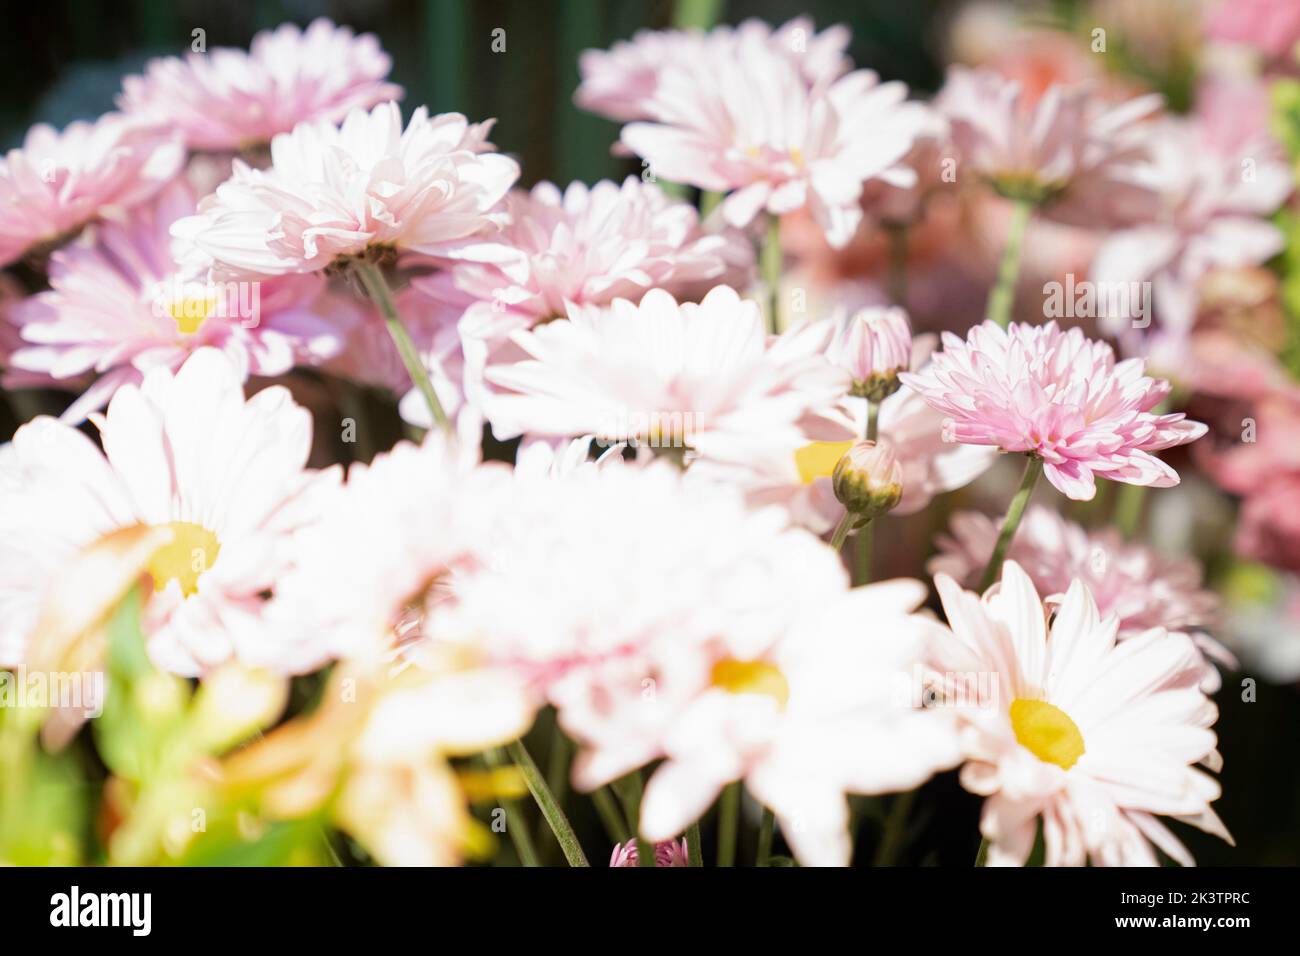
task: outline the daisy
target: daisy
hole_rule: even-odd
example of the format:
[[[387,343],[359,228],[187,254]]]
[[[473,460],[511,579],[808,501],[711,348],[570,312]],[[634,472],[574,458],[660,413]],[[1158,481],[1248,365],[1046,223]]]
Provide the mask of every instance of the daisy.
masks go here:
[[[809,86],[832,81],[852,68],[846,52],[851,37],[846,27],[836,25],[818,33],[809,17],[797,17],[775,30],[763,21],[750,19],[733,28],[724,24],[706,33],[695,31],[637,31],[630,41],[616,42],[609,51],[585,50],[578,59],[582,80],[573,98],[579,107],[621,122],[653,118],[651,103],[663,77],[680,67],[728,54],[743,43],[755,42],[768,45],[774,54],[790,59]]]
[[[689,863],[686,839],[665,841],[655,845],[656,866],[661,868],[688,867]],[[639,853],[636,840],[630,840],[621,844],[616,844],[612,851],[609,866],[613,868],[639,867]]]
[[[125,222],[105,223],[96,228],[92,242],[75,243],[53,253],[49,263],[50,289],[28,299],[12,313],[27,344],[13,353],[13,367],[64,381],[96,373],[99,380],[63,417],[74,424],[104,405],[121,383],[139,382],[145,371],[157,366],[175,370],[194,351],[209,346],[223,350],[241,375],[278,376],[297,364],[318,364],[342,350],[342,331],[316,314],[313,307],[324,285],[317,276],[287,276],[262,282],[214,283],[173,259],[169,228],[175,220],[194,212],[194,196],[179,180],[163,191],[155,201],[136,208]]]
[[[1210,804],[1221,794],[1218,783],[1195,764],[1219,765],[1213,730],[1218,708],[1198,689],[1202,660],[1189,638],[1157,628],[1117,643],[1117,617],[1101,618],[1087,585],[1076,580],[1059,604],[1051,623],[1028,574],[1010,560],[1003,567],[1001,585],[981,598],[942,574],[936,581],[953,636],[935,647],[934,667],[941,675],[942,708],[954,711],[961,722],[965,762],[960,775],[965,788],[986,798],[980,828],[988,846],[988,865],[1024,865],[1033,847],[1041,818],[1047,865],[1160,865],[1154,847],[1186,866],[1194,863],[1189,853],[1157,816],[1171,816],[1232,841]],[[963,696],[972,675],[992,680],[979,700]]]
[[[642,158],[655,177],[729,194],[720,209],[726,223],[744,228],[763,210],[777,217],[807,208],[834,248],[845,246],[863,217],[859,202],[864,182],[880,178],[903,186],[914,182],[912,173],[898,165],[911,149],[924,120],[921,108],[904,102],[908,91],[902,83],[880,83],[876,74],[865,69],[809,86],[798,66],[761,36],[738,36],[735,44],[715,55],[693,58],[660,75],[649,106],[652,121],[631,123],[622,130],[620,143]]]
[[[515,333],[511,338],[524,360],[490,366],[483,377],[501,391],[485,400],[485,413],[500,439],[524,433],[557,436],[593,435],[612,441],[644,441],[652,447],[688,448],[703,455],[718,454],[777,436],[798,434],[797,421],[810,409],[825,406],[848,391],[848,374],[828,364],[822,354],[830,326],[801,326],[768,341],[760,308],[724,285],[711,290],[699,304],[679,303],[667,292],[651,289],[638,305],[619,298],[608,308],[570,308],[569,318]]]
[[[1182,413],[1156,414],[1152,411],[1170,394],[1169,382],[1144,376],[1140,358],[1117,362],[1111,345],[1086,338],[1078,327],[1063,333],[1053,321],[1041,326],[1014,324],[1006,331],[990,320],[969,330],[965,341],[944,332],[944,347],[921,372],[900,374],[900,379],[946,416],[947,436],[959,443],[992,446],[1008,452],[1026,452],[1041,459],[1048,480],[1062,493],[1075,500],[1091,500],[1096,493],[1095,477],[1144,486],[1171,487],[1179,482],[1178,472],[1150,453],[1192,441],[1204,435],[1207,426],[1186,419]]]
[[[149,555],[144,569],[153,581],[142,619],[150,655],[159,667],[191,677],[231,660],[293,674],[312,670],[325,658],[309,634],[300,639],[271,624],[266,601],[292,563],[293,537],[314,518],[337,474],[305,470],[312,430],[310,415],[276,385],[245,401],[237,369],[218,351],[204,348],[189,358],[175,374],[163,367],[147,372],[141,385],[120,387],[104,415],[95,417],[104,451],[78,430],[43,416],[20,428],[0,460],[0,484],[6,491],[0,510],[0,565],[10,570],[0,584],[0,647],[24,648],[62,569],[112,533],[141,525],[170,532],[170,541]]]
[[[826,351],[830,360],[850,373],[853,379],[852,394],[878,402],[898,388],[898,373],[910,369],[913,346],[910,324],[906,312],[898,307],[870,307],[851,312],[843,309],[835,319],[835,333]]]
[[[152,197],[178,173],[184,158],[184,148],[175,132],[165,126],[110,113],[93,123],[74,122],[61,132],[41,123],[30,128],[21,148],[10,150],[0,161],[0,267],[29,254],[42,255],[78,233],[84,225],[102,217],[118,217],[127,209]]]
[[[173,223],[172,234],[212,258],[215,279],[248,279],[319,271],[341,260],[392,249],[453,258],[492,257],[505,252],[493,239],[504,215],[496,207],[520,174],[515,161],[493,153],[487,138],[492,122],[474,125],[457,113],[429,117],[422,106],[403,129],[397,104],[387,101],[368,112],[353,109],[338,127],[327,123],[303,123],[271,140],[272,167],[259,171],[236,159],[232,177],[199,204],[198,214]]]
[[[402,88],[386,81],[392,63],[372,34],[358,35],[321,17],[302,30],[290,23],[254,36],[249,51],[227,48],[149,60],[143,76],[126,76],[117,106],[128,114],[154,120],[180,132],[190,150],[237,151],[269,143],[275,135],[291,131],[299,122],[339,122],[354,108],[365,109],[402,96]]]
[[[1214,693],[1222,682],[1211,660],[1236,669],[1237,661],[1227,649],[1206,632],[1218,618],[1218,598],[1202,586],[1202,571],[1196,560],[1164,558],[1143,544],[1127,542],[1113,529],[1086,530],[1049,509],[1037,505],[1028,510],[1007,555],[1024,569],[1049,605],[1059,604],[1076,578],[1087,586],[1102,616],[1116,616],[1119,640],[1138,636],[1155,627],[1189,635],[1202,655],[1202,687],[1206,693]],[[991,558],[1000,529],[996,522],[980,512],[962,511],[952,516],[949,533],[937,537],[938,554],[926,565],[931,574],[946,574],[968,588],[974,586]]]

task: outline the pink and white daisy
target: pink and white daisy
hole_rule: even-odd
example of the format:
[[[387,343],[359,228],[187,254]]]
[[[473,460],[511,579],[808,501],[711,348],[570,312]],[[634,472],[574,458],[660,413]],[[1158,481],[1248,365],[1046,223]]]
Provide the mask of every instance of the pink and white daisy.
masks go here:
[[[1182,413],[1157,414],[1152,411],[1170,394],[1169,382],[1144,376],[1141,358],[1117,362],[1111,345],[1086,338],[1078,327],[1063,333],[1053,321],[1041,326],[1013,323],[1006,331],[990,320],[970,329],[965,341],[950,333],[943,333],[943,348],[921,372],[900,374],[901,380],[947,417],[945,428],[953,441],[1033,454],[1043,460],[1046,477],[1059,491],[1076,500],[1092,500],[1096,477],[1145,486],[1166,487],[1178,484],[1178,472],[1150,453],[1192,441],[1204,435],[1207,426],[1188,420]]]
[[[762,211],[778,216],[807,208],[834,248],[845,246],[863,218],[859,200],[865,182],[880,178],[901,185],[912,184],[915,175],[897,164],[908,154],[924,121],[922,108],[905,102],[908,89],[901,83],[880,83],[875,73],[862,69],[831,81],[825,77],[810,85],[795,62],[760,35],[748,35],[714,56],[695,58],[661,74],[649,103],[650,121],[629,123],[622,131],[621,143],[643,160],[656,177],[729,194],[720,209],[726,223],[744,228]]]
[[[492,123],[470,124],[461,114],[443,114],[430,118],[421,106],[404,129],[397,105],[388,101],[368,112],[353,109],[338,127],[328,123],[303,123],[271,141],[272,167],[259,171],[235,159],[233,176],[199,204],[198,214],[175,222],[171,233],[212,258],[214,279],[245,279],[320,271],[341,259],[393,249],[449,258],[496,258],[508,252],[495,241],[505,214],[497,207],[520,173],[514,160],[495,154],[487,138]]]
[[[169,228],[174,221],[194,211],[194,197],[183,183],[177,180],[153,202],[137,207],[125,221],[101,224],[90,241],[71,245],[52,253],[49,264],[50,289],[29,298],[12,313],[26,344],[12,355],[13,367],[67,382],[93,373],[102,377],[63,416],[74,424],[106,403],[117,386],[137,381],[154,366],[176,370],[195,350],[212,346],[225,352],[240,377],[281,375],[297,364],[318,364],[343,349],[343,330],[317,315],[313,307],[324,286],[317,276],[286,276],[265,281],[214,283],[174,259]]]
[[[184,148],[176,132],[163,125],[109,113],[93,123],[74,122],[61,132],[41,123],[29,129],[22,147],[10,150],[0,162],[0,267],[31,253],[42,254],[69,239],[90,221],[121,216],[125,210],[152,197],[178,173],[184,158]]]
[[[126,76],[117,106],[128,114],[159,122],[179,131],[190,150],[236,151],[268,143],[277,134],[290,132],[299,122],[340,122],[353,108],[368,109],[383,101],[401,99],[402,88],[386,81],[392,62],[372,34],[358,35],[321,17],[302,30],[290,23],[254,36],[249,51],[227,48],[150,60],[143,76]]]
[[[936,580],[953,636],[934,646],[934,668],[940,676],[941,710],[953,710],[962,726],[963,787],[986,798],[979,829],[988,843],[988,865],[1023,865],[1030,855],[1041,818],[1048,866],[1114,866],[1159,865],[1155,847],[1185,866],[1194,864],[1189,852],[1157,816],[1170,816],[1232,841],[1210,804],[1220,795],[1219,783],[1195,765],[1217,766],[1215,706],[1198,687],[1203,663],[1190,638],[1156,628],[1117,643],[1118,618],[1101,618],[1088,586],[1076,580],[1059,604],[1049,630],[1046,609],[1027,574],[1011,560],[1002,569],[1001,584],[981,598],[942,574]],[[971,696],[971,680],[983,691]]]
[[[582,80],[573,98],[579,107],[621,122],[652,119],[651,103],[664,75],[684,66],[732,54],[735,48],[743,43],[756,42],[768,45],[775,54],[790,59],[809,86],[833,81],[852,68],[846,53],[850,38],[848,29],[837,25],[818,33],[810,18],[798,17],[775,29],[760,20],[747,20],[734,28],[724,25],[707,32],[677,30],[636,32],[630,41],[618,41],[608,50],[585,50],[578,59]]]
[[[1089,531],[1045,507],[1035,506],[1027,510],[1008,552],[1032,580],[1049,605],[1059,604],[1075,579],[1086,584],[1103,618],[1113,614],[1118,620],[1120,640],[1140,635],[1155,627],[1189,635],[1203,656],[1203,689],[1210,694],[1222,683],[1212,661],[1235,668],[1239,665],[1233,655],[1206,631],[1218,620],[1218,597],[1203,588],[1202,571],[1195,559],[1168,559],[1142,544],[1127,542],[1112,528]],[[926,565],[931,574],[946,574],[965,586],[975,585],[992,555],[1001,525],[980,512],[964,511],[953,515],[948,533],[937,537],[938,554]]]
[[[305,470],[312,430],[310,415],[276,385],[245,401],[237,369],[218,351],[204,348],[190,357],[175,374],[163,367],[149,371],[140,386],[122,386],[97,422],[104,451],[78,430],[43,416],[20,428],[0,460],[0,484],[7,490],[0,508],[0,564],[7,569],[0,587],[0,647],[22,648],[30,637],[53,581],[78,554],[112,532],[138,525],[169,530],[172,540],[154,553],[146,566],[154,584],[142,616],[149,654],[159,666],[183,675],[199,675],[229,660],[290,673],[306,672],[322,663],[321,645],[309,635],[291,635],[270,623],[267,597],[293,564],[294,536],[314,520],[336,473]]]
[[[671,840],[658,843],[654,848],[657,868],[679,868],[689,866],[688,850],[686,838],[679,840]],[[636,840],[630,840],[624,843],[616,844],[612,851],[609,866],[613,868],[639,867],[639,852]]]
[[[798,327],[768,341],[759,306],[722,285],[709,292],[699,304],[679,303],[667,292],[651,289],[638,305],[619,298],[608,308],[571,308],[567,318],[513,334],[512,343],[525,355],[522,361],[489,366],[484,378],[501,389],[485,401],[485,412],[499,438],[527,433],[542,436],[594,435],[611,441],[642,441],[654,447],[688,448],[703,455],[735,453],[738,449],[784,435],[798,437],[798,421],[807,411],[825,406],[848,391],[848,373],[829,364],[822,353],[830,330],[827,324]]]

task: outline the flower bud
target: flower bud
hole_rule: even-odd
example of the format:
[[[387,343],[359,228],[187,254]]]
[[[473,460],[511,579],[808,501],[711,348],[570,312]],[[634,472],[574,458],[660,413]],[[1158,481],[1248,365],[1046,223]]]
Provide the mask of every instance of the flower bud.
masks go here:
[[[904,310],[897,307],[869,307],[838,317],[836,331],[826,354],[832,362],[850,373],[853,379],[852,395],[879,402],[899,388],[898,373],[910,370],[912,339],[908,318]]]
[[[902,494],[902,470],[891,447],[887,443],[864,440],[854,445],[839,461],[833,470],[832,479],[835,496],[849,511],[866,519],[872,519],[893,509],[900,501]]]

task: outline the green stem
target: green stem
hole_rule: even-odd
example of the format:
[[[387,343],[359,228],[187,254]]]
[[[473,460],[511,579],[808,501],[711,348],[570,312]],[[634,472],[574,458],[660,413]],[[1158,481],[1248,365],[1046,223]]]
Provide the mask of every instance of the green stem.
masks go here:
[[[888,270],[887,285],[891,304],[906,307],[907,288],[908,233],[906,225],[890,224],[885,226],[889,247]]]
[[[688,866],[698,868],[703,866],[701,840],[699,824],[697,820],[689,826],[686,837],[688,856]]]
[[[758,841],[758,847],[756,855],[756,867],[767,867],[770,859],[775,827],[775,820],[773,812],[764,806],[762,813]]]
[[[854,585],[859,586],[870,583],[872,578],[874,533],[875,521],[871,520],[856,533],[856,545]]]
[[[708,30],[720,19],[726,0],[676,0],[671,25],[676,29],[691,29]]]
[[[842,547],[852,525],[858,516],[846,510],[845,514],[841,518],[839,522],[834,530],[831,541],[831,547],[837,551]]]
[[[1140,523],[1147,490],[1146,486],[1125,484],[1119,490],[1115,506],[1114,525],[1124,538],[1131,538],[1137,531]]]
[[[893,866],[905,842],[908,819],[917,791],[907,791],[897,795],[890,808],[882,841],[874,857],[873,866],[880,867]]]
[[[767,319],[769,332],[775,333],[780,330],[778,310],[779,303],[781,274],[783,265],[783,256],[780,237],[780,220],[778,216],[769,213],[766,233],[760,252],[760,266],[763,282],[768,295],[768,312]]]
[[[569,742],[556,721],[552,728],[551,741],[548,757],[546,781],[557,802],[562,805],[567,793],[569,761]],[[540,821],[536,839],[538,843],[543,843],[549,835],[549,831],[544,821]]]
[[[634,771],[614,782],[614,789],[623,804],[630,831],[636,840],[638,853],[638,865],[644,867],[657,867],[654,844],[641,837],[639,828],[640,810],[643,792],[640,771]]]
[[[1028,460],[1020,485],[1009,506],[993,552],[979,584],[978,590],[981,594],[992,585],[999,575],[1003,561],[1013,539],[1026,507],[1043,468],[1042,459],[1031,455]]]
[[[867,416],[865,432],[865,439],[875,442],[878,438],[878,422],[880,407],[879,403],[867,399]]]
[[[719,838],[717,861],[718,867],[730,867],[734,866],[738,833],[741,795],[739,782],[734,782],[724,789],[720,799],[718,820]]]
[[[589,865],[569,822],[532,758],[519,739],[507,745],[507,752],[522,773],[528,787],[557,840],[570,866],[585,867]]]
[[[987,318],[994,320],[1003,329],[1009,324],[1019,271],[1023,241],[1027,226],[1033,210],[1033,204],[1027,200],[1021,199],[1014,201],[1007,239],[999,265],[997,281],[989,296],[986,312]]]
[[[412,339],[402,323],[386,281],[378,265],[362,259],[355,262],[354,268],[369,296],[381,313],[393,342],[410,377],[425,399],[435,423],[445,430],[450,430],[450,422],[437,396],[427,370]]]
[[[516,800],[512,798],[501,798],[501,805],[506,815],[507,829],[521,864],[526,867],[540,867],[540,861],[523,812]],[[490,767],[498,767],[506,764],[506,758],[501,748],[491,748],[483,753],[484,763]]]
[[[608,787],[601,787],[592,793],[592,799],[598,814],[610,838],[616,843],[625,843],[631,836],[616,800]]]
[[[974,863],[975,867],[985,867],[987,864],[987,859],[990,847],[987,838],[982,838],[980,846]]]
[[[713,213],[725,198],[725,194],[720,192],[706,190],[701,193],[700,202],[700,219],[705,220]]]

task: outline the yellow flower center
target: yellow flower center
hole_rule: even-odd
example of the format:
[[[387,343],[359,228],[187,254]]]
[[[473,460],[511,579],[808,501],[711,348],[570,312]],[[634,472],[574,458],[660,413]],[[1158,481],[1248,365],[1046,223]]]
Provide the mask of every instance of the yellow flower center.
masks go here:
[[[184,335],[194,335],[217,307],[218,301],[215,296],[202,296],[200,297],[186,297],[169,303],[168,312],[172,317],[180,333]]]
[[[851,439],[842,441],[817,441],[804,446],[795,451],[794,455],[796,466],[803,484],[809,484],[818,478],[830,478],[834,469],[840,458],[852,448],[855,442]]]
[[[1028,699],[1015,699],[1010,706],[1010,717],[1015,735],[1019,743],[1045,762],[1054,764],[1065,770],[1070,769],[1085,752],[1084,740],[1076,724],[1064,711],[1047,702]]]
[[[155,552],[146,567],[153,580],[155,591],[162,591],[172,579],[178,581],[184,596],[188,597],[197,592],[199,578],[217,559],[220,549],[220,541],[214,533],[203,526],[189,522],[177,521],[166,525],[173,533],[172,541]]]
[[[762,694],[772,697],[783,709],[788,700],[789,688],[786,679],[780,669],[771,663],[759,660],[744,661],[733,658],[725,658],[714,664],[711,674],[712,685],[733,694]]]

